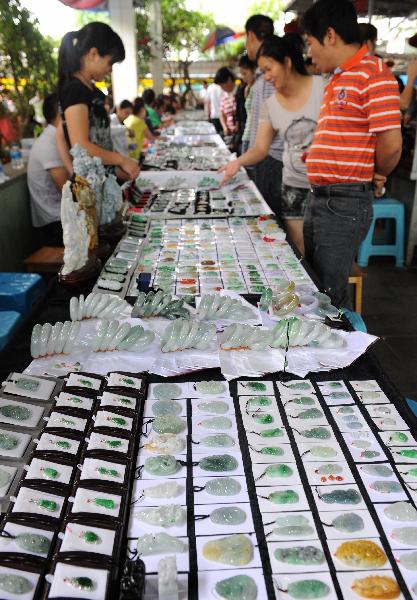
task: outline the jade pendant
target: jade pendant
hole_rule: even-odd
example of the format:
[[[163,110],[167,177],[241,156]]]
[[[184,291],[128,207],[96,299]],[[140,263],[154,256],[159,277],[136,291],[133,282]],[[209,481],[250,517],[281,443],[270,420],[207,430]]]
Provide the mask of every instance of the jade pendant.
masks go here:
[[[41,471],[44,478],[49,479],[57,479],[60,475],[58,471],[54,468],[50,467],[41,467],[40,470]]]
[[[49,512],[53,512],[57,511],[58,507],[58,506],[57,502],[51,500],[45,499],[31,499],[29,502],[36,504],[38,507]]]
[[[99,475],[107,476],[116,478],[120,477],[120,473],[115,469],[111,468],[107,468],[101,466],[96,469]]]
[[[399,560],[400,564],[408,570],[415,571],[417,570],[417,551],[415,551],[408,553],[404,553]]]
[[[202,470],[218,472],[223,472],[235,470],[238,466],[238,461],[233,456],[229,455],[214,455],[204,457],[200,460],[199,465]]]
[[[281,456],[284,454],[284,450],[280,447],[263,447],[258,450],[255,451],[263,455],[272,456]]]
[[[374,481],[369,487],[377,492],[382,494],[386,493],[388,494],[393,493],[402,493],[403,489],[399,482],[393,481]]]
[[[411,458],[413,459],[417,458],[417,449],[406,449],[399,451],[396,453],[403,457],[407,458]]]
[[[99,535],[92,531],[86,530],[88,531],[81,532],[80,537],[85,543],[90,544],[100,544],[102,541]]]
[[[19,595],[23,595],[29,593],[33,589],[33,585],[31,581],[23,576],[7,574],[0,574],[0,589],[11,594]]]
[[[210,515],[210,519],[213,523],[217,524],[226,525],[237,525],[241,524],[246,521],[246,513],[241,508],[234,506],[228,506],[215,509]]]
[[[31,391],[33,392],[38,390],[40,386],[40,382],[35,380],[24,378],[19,378],[14,382],[16,387],[27,391]]]
[[[229,406],[226,402],[222,401],[212,401],[210,402],[206,402],[198,404],[198,408],[201,412],[211,414],[226,414],[229,410]]]
[[[195,385],[196,392],[197,391],[204,394],[217,395],[222,394],[225,390],[225,384],[219,381],[213,381],[205,381],[197,382]]]
[[[339,515],[332,520],[331,524],[337,531],[348,533],[352,533],[357,531],[361,531],[365,525],[362,517],[354,513],[343,513]]]
[[[314,535],[315,531],[310,525],[292,525],[288,526],[277,527],[272,531],[276,536],[295,537],[299,539],[303,539],[307,536]]]
[[[226,477],[222,477],[220,478],[215,478],[208,480],[205,486],[205,492],[210,495],[217,496],[231,496],[235,495],[239,493],[241,489],[241,484],[236,480],[232,478]]]
[[[264,413],[261,413],[257,414],[253,414],[251,415],[255,422],[260,425],[268,425],[273,423],[274,419],[273,415]]]
[[[260,382],[253,381],[249,381],[249,382],[242,383],[243,386],[253,391],[259,391],[264,392],[267,390],[267,386],[264,383]]]
[[[220,581],[216,583],[214,590],[216,596],[222,600],[256,600],[258,593],[257,585],[253,579],[247,575],[244,574],[240,575],[236,575]]]
[[[52,442],[54,443],[60,448],[66,450],[71,448],[71,444],[68,442],[64,440],[57,440],[56,442]]]
[[[292,399],[287,403],[291,402],[299,405],[310,406],[314,405],[315,403],[315,399],[307,396],[300,396],[302,397],[297,397]]]
[[[417,527],[401,527],[392,530],[391,537],[396,541],[407,545],[417,547],[417,536],[416,538],[417,531]]]
[[[87,502],[92,502],[97,506],[111,510],[115,509],[116,507],[115,501],[111,499],[105,498],[95,498],[92,500],[87,500]]]
[[[154,395],[157,399],[162,400],[170,400],[178,397],[181,395],[182,389],[179,385],[175,384],[169,384],[171,383],[163,384],[164,383],[155,385],[154,390]]]
[[[260,436],[264,438],[282,437],[284,434],[284,430],[280,428],[275,428],[271,429],[265,430],[259,433]]]
[[[371,464],[367,465],[363,465],[361,468],[362,471],[368,475],[375,477],[389,477],[393,474],[393,470],[389,467],[385,465],[376,465]]]
[[[308,382],[302,381],[300,382],[298,382],[290,384],[284,384],[286,388],[293,390],[300,391],[310,389],[310,385]]]
[[[337,456],[337,452],[334,448],[317,445],[312,445],[309,451],[310,451],[311,455],[318,458],[324,458],[329,459],[333,458]]]
[[[274,555],[277,561],[292,565],[301,566],[311,566],[320,565],[325,562],[325,557],[322,550],[313,546],[293,546],[295,547],[283,548],[278,548],[274,551]]]
[[[270,406],[272,403],[271,399],[265,396],[254,396],[247,399],[246,405],[249,407],[263,407]]]
[[[159,400],[152,405],[152,411],[155,416],[170,416],[174,415],[176,416],[180,414],[182,409],[181,404],[174,400]]]
[[[79,379],[78,382],[80,385],[86,387],[91,388],[93,386],[92,382],[86,379]]]
[[[32,415],[32,411],[26,407],[17,405],[7,405],[0,407],[0,414],[5,417],[13,420],[20,421],[24,421],[29,419]]]
[[[153,457],[148,457],[145,462],[144,467],[145,471],[151,475],[162,476],[168,476],[177,473],[181,467],[175,457],[171,455],[160,455]]]
[[[367,459],[371,459],[380,456],[380,452],[379,451],[365,450],[361,453],[361,457]]]
[[[225,537],[206,542],[203,546],[202,551],[204,558],[210,561],[233,566],[244,566],[250,563],[253,557],[253,545],[250,539],[242,534],[235,534]]]
[[[231,429],[232,425],[232,421],[226,417],[223,416],[219,417],[213,417],[203,420],[200,424],[203,428],[207,429],[216,430],[224,430]]]
[[[322,494],[320,498],[324,503],[329,504],[336,504],[334,503],[343,504],[359,504],[362,498],[358,491],[354,489],[343,489],[339,490],[334,490],[330,492]]]
[[[351,443],[355,448],[363,449],[367,449],[373,445],[368,441],[364,440],[356,440]]]
[[[274,504],[293,504],[299,502],[299,496],[297,492],[290,489],[279,491],[274,491],[269,494],[267,499]]]
[[[293,514],[287,514],[289,515],[277,516],[275,520],[275,524],[279,527],[298,526],[302,526],[310,524],[308,518],[303,515]]]
[[[407,502],[402,501],[392,504],[390,504],[384,508],[384,513],[387,518],[394,521],[407,522],[413,522],[417,521],[417,510],[411,504]]]
[[[122,443],[122,441],[120,440],[101,440],[101,442],[108,446],[108,448],[112,449],[121,447]]]
[[[330,438],[331,434],[328,430],[323,427],[316,427],[310,429],[304,430],[300,432],[300,435],[307,438],[321,439],[325,440]]]
[[[323,464],[314,471],[319,475],[324,475],[339,474],[343,472],[343,467],[336,463],[331,463],[327,464]]]
[[[88,577],[74,577],[72,578],[64,579],[64,582],[69,584],[75,589],[82,591],[86,591],[90,592],[94,590],[94,583],[92,579]]]
[[[15,540],[15,544],[25,550],[38,554],[47,555],[49,551],[50,545],[49,539],[45,536],[39,534],[25,533],[16,536]]]
[[[123,427],[127,425],[127,421],[124,418],[120,417],[109,416],[105,418],[107,419],[106,420],[118,426]]]
[[[403,432],[395,432],[390,435],[389,442],[392,443],[405,443],[409,441],[409,439],[408,435]]]
[[[135,517],[144,522],[150,525],[154,525],[159,527],[168,528],[176,526],[180,526],[184,524],[186,520],[186,511],[180,505],[171,504],[159,506],[158,508],[147,508],[135,514]]]
[[[232,437],[227,434],[214,434],[205,437],[200,440],[200,444],[205,447],[231,447],[235,445],[235,441]]]
[[[157,416],[154,420],[152,426],[153,430],[157,433],[162,434],[166,433],[177,434],[181,433],[186,427],[186,422],[178,416],[173,415],[171,416]]]
[[[294,418],[304,419],[303,420],[320,418],[324,416],[322,411],[320,409],[316,408],[312,408],[301,411]]]
[[[269,478],[285,478],[293,476],[293,469],[289,465],[285,464],[273,464],[267,466],[264,471],[262,476],[265,476]]]
[[[349,406],[342,406],[344,407],[340,407],[337,411],[338,414],[345,415],[351,415],[355,412],[353,408]]]
[[[322,598],[326,596],[330,593],[330,587],[323,581],[315,579],[304,579],[306,580],[301,580],[290,582],[287,589],[288,596],[297,600],[316,599]]]
[[[18,446],[19,442],[18,438],[17,438],[12,435],[5,433],[0,433],[0,450],[4,450],[9,451],[14,449]]]
[[[12,477],[11,473],[7,471],[0,468],[0,488],[2,488],[9,484],[12,478]]]

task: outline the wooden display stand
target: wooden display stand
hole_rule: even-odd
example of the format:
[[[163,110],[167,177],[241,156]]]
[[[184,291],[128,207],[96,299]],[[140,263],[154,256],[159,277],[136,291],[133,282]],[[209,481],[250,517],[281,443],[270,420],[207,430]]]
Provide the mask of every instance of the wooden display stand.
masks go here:
[[[28,273],[58,273],[63,264],[64,248],[62,247],[51,247],[45,246],[36,251],[24,260]]]

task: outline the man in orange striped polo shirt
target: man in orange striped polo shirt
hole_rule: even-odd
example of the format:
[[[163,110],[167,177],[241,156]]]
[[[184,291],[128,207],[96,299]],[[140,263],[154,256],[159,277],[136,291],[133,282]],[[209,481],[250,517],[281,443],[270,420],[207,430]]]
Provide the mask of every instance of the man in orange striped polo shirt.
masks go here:
[[[402,145],[398,84],[381,59],[370,55],[366,45],[361,47],[359,26],[354,5],[350,0],[317,0],[303,16],[302,25],[307,37],[313,63],[322,73],[333,73],[326,89],[315,135],[306,159],[308,176],[311,186],[311,194],[305,216],[304,231],[306,258],[313,268],[336,306],[349,308],[348,279],[359,245],[368,231],[372,215],[373,195],[379,196],[387,177],[399,162]]]

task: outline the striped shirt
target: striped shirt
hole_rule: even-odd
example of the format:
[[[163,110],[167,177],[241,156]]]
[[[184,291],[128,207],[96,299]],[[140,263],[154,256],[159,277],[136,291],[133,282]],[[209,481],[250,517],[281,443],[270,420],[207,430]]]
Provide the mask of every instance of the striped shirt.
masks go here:
[[[220,112],[223,113],[227,128],[233,130],[236,125],[236,99],[235,95],[236,93],[236,87],[233,92],[229,93],[223,92],[220,103]]]
[[[375,161],[376,133],[401,128],[401,117],[399,105],[399,91],[397,81],[380,58],[367,55],[368,48],[364,45],[356,54],[335,71],[326,88],[315,135],[306,160],[308,177],[311,184],[324,185],[339,183],[369,182],[373,180]]]
[[[265,101],[271,96],[275,94],[275,89],[273,85],[265,80],[259,67],[256,71],[255,80],[253,85],[251,114],[250,118],[251,128],[249,148],[252,148],[255,144],[260,118],[261,109]],[[281,162],[283,157],[284,143],[282,136],[277,133],[274,137],[269,150],[269,156]]]

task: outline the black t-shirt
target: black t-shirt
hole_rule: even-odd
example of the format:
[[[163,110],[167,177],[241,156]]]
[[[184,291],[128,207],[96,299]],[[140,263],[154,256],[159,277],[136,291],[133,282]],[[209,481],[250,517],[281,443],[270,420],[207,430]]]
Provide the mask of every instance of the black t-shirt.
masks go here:
[[[113,149],[110,132],[110,121],[104,105],[105,96],[99,89],[95,87],[91,89],[80,81],[77,77],[73,77],[66,83],[60,91],[59,97],[62,113],[64,114],[65,110],[71,106],[79,104],[83,104],[87,105],[89,114],[89,137],[90,141],[104,149],[112,151]]]

